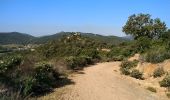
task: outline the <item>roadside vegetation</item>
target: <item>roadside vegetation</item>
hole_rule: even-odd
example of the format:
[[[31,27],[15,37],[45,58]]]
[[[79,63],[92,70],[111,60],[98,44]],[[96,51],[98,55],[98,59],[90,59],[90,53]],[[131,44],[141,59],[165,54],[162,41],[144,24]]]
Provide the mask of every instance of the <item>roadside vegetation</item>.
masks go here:
[[[121,74],[128,75],[137,79],[143,79],[143,73],[136,69],[136,67],[139,61],[136,60],[132,61],[128,61],[127,59],[137,53],[139,53],[143,61],[151,63],[159,63],[165,61],[166,59],[170,59],[170,30],[168,30],[165,23],[158,18],[154,19],[151,18],[151,15],[147,14],[140,14],[134,15],[130,16],[126,24],[123,28],[123,32],[129,35],[133,36],[134,40],[130,41],[122,41],[113,45],[110,39],[109,42],[106,42],[83,36],[79,33],[75,33],[73,32],[69,34],[61,36],[59,39],[53,40],[43,44],[34,47],[34,50],[26,49],[21,51],[5,52],[9,49],[0,46],[0,52],[4,52],[2,56],[0,53],[0,83],[1,87],[4,91],[0,95],[0,99],[3,98],[11,97],[11,93],[15,95],[16,93],[18,98],[25,98],[42,95],[52,91],[54,88],[69,84],[74,84],[71,80],[67,79],[67,71],[72,72],[77,70],[81,70],[85,67],[92,65],[98,62],[118,61],[122,61],[120,68]],[[170,87],[170,76],[168,73],[162,81],[160,81],[160,86],[165,87]],[[154,71],[153,76],[155,78],[163,76],[165,72],[163,68],[159,68]],[[153,92],[156,92],[155,88],[149,87],[147,89]],[[67,83],[61,85],[60,83],[67,80]],[[100,35],[97,37],[101,39]],[[104,39],[107,40],[107,38]]]
[[[138,62],[139,61],[129,61],[125,60],[127,61],[123,61],[120,66],[121,66],[120,70],[122,74],[127,75],[129,75],[133,72],[135,71],[131,71],[137,66]],[[133,75],[132,74],[132,76],[133,76]]]
[[[165,73],[165,72],[163,68],[164,67],[160,67],[156,69],[155,69],[153,73],[153,77],[155,78],[163,76]]]
[[[114,45],[109,44],[111,43],[103,43],[103,42],[91,39],[92,38],[85,37],[78,33],[70,33],[72,34],[65,35],[61,37],[62,38],[56,40],[50,41],[44,44],[42,44],[33,48],[35,50],[28,49],[12,51],[12,52],[3,53],[0,57],[0,79],[1,89],[4,90],[1,94],[0,92],[0,98],[8,98],[13,97],[18,99],[22,99],[32,97],[40,96],[44,94],[46,94],[50,92],[55,88],[69,84],[75,84],[71,80],[67,79],[67,74],[71,72],[73,72],[77,70],[81,70],[85,67],[94,64],[98,62],[109,61],[113,60],[113,56],[118,57],[119,55],[114,56],[116,55],[111,56],[109,55],[111,47],[117,47]],[[5,49],[1,47],[2,51],[3,50]]]
[[[136,53],[140,54],[140,63],[146,62],[150,63],[155,64],[161,63],[168,59],[170,59],[170,30],[167,29],[165,22],[162,22],[159,18],[153,19],[152,20],[151,15],[147,14],[135,14],[129,17],[127,22],[123,28],[123,32],[124,32],[128,35],[132,35],[134,38],[134,40],[127,46],[132,48],[130,54],[129,55]],[[153,74],[153,78],[165,77],[159,82],[160,86],[160,87],[164,87],[168,89],[169,91],[170,83],[170,77],[169,72],[167,72],[163,67],[165,66],[162,66],[154,70]],[[129,75],[132,77],[139,79],[145,79],[142,77],[143,73],[136,69],[131,65],[130,61],[129,60],[128,63],[122,62],[120,69],[121,73],[125,75]],[[152,92],[156,92],[156,89],[152,87],[149,87],[146,89]],[[168,98],[169,97],[169,93],[167,93]],[[125,67],[123,66],[127,66],[127,67]],[[129,66],[131,66],[132,67],[128,67]]]

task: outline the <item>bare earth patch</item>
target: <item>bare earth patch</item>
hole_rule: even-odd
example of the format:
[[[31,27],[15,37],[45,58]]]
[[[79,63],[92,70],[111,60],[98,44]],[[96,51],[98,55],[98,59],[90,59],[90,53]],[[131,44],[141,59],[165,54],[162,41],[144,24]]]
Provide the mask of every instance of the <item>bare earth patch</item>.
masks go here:
[[[70,79],[75,82],[75,84],[69,85],[66,86],[61,88],[57,88],[55,91],[48,95],[40,98],[38,99],[49,100],[165,100],[168,98],[165,96],[163,96],[156,93],[153,93],[140,86],[140,82],[134,80],[137,80],[126,76],[120,75],[119,68],[120,62],[107,62],[105,63],[99,63],[86,68],[82,71],[77,73],[70,76]]]

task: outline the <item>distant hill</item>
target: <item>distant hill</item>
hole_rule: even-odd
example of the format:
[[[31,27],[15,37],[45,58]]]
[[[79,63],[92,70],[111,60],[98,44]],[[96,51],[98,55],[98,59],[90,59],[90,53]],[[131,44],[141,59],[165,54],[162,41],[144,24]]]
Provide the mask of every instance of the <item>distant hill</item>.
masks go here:
[[[58,33],[51,35],[44,36],[38,37],[32,40],[31,42],[37,44],[42,44],[52,40],[56,40],[59,39],[64,36],[67,35],[71,34],[71,32],[62,32]]]
[[[40,37],[35,37],[30,35],[17,32],[11,32],[7,33],[0,33],[0,44],[4,45],[5,44],[30,44],[28,43],[35,44],[43,44],[49,41],[54,40],[60,39],[61,37],[66,36],[70,34],[74,34],[74,32],[61,32],[51,35],[44,36]],[[125,41],[128,41],[129,39],[121,37],[113,36],[104,36],[96,34],[90,33],[80,33],[83,37],[87,37],[96,40],[94,41],[99,41],[105,43],[113,44],[117,44]]]
[[[4,44],[2,45],[7,44],[27,44],[31,42],[29,41],[32,41],[35,37],[32,36],[27,34],[16,32],[1,32],[0,35],[0,44]]]
[[[122,42],[127,41],[130,39],[121,37],[113,36],[105,36],[97,34],[89,33],[83,33],[79,32],[83,37],[87,37],[95,40],[98,41],[111,44],[117,44]],[[50,35],[37,38],[32,42],[35,43],[45,43],[50,40],[54,40],[59,39],[64,36],[66,36],[70,34],[72,34],[75,32],[59,32],[61,33],[57,33],[53,35]]]
[[[105,36],[97,34],[89,33],[83,33],[80,35],[87,37],[94,39],[94,40],[106,43],[113,44],[117,44],[123,42],[130,40],[129,39],[121,37],[115,36]]]

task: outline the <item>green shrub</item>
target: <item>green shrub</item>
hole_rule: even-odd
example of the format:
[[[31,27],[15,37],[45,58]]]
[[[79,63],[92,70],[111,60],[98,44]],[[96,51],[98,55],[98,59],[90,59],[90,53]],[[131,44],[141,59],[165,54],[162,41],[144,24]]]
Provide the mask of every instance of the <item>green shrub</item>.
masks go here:
[[[70,56],[72,57],[68,57],[65,59],[68,67],[72,69],[76,69],[77,65],[75,58],[76,57]]]
[[[138,62],[136,61],[123,61],[121,64],[121,68],[126,68],[130,69],[136,67]]]
[[[120,66],[121,68],[120,69],[121,73],[125,75],[129,75],[130,74],[130,70],[135,67],[137,66],[138,62],[139,61],[134,60],[136,61],[123,61]]]
[[[147,87],[147,91],[148,90],[152,92],[155,92],[156,94],[157,90],[155,88],[151,87]]]
[[[121,61],[125,58],[124,57],[123,55],[118,55],[120,56],[114,56],[112,59],[115,61]]]
[[[93,59],[100,59],[99,52],[100,51],[98,51],[94,48],[90,49],[82,49],[82,50],[80,54],[80,55],[85,56],[91,57]]]
[[[143,73],[136,69],[135,69],[131,71],[133,72],[130,73],[130,76],[135,78],[138,79],[143,79],[142,75],[143,77]]]
[[[170,58],[170,52],[165,50],[159,50],[155,49],[157,50],[150,51],[146,53],[145,60],[148,62],[155,63],[159,63],[164,61],[165,60]]]
[[[3,64],[0,64],[1,70],[0,76],[0,80],[1,84],[5,85],[8,89],[8,87],[13,90],[11,91],[14,92],[20,91],[20,95],[24,96],[23,97],[27,96],[31,94],[38,94],[51,90],[56,84],[60,76],[60,74],[53,69],[53,66],[46,63],[40,63],[35,66],[35,63],[29,63],[29,61],[25,61],[25,58],[22,64],[21,63],[21,58],[15,57],[6,57],[8,58],[4,58],[3,62],[0,62]],[[3,68],[7,68],[7,70],[3,71],[2,70]],[[28,64],[32,66],[25,65]]]
[[[86,66],[90,64],[93,64],[94,62],[92,58],[90,57],[83,56],[77,57],[70,56],[72,57],[67,57],[66,60],[67,66],[72,69],[78,69]]]
[[[56,80],[59,76],[59,73],[57,77],[56,78],[56,73],[57,73],[53,68],[51,65],[44,63],[43,63],[41,64],[37,66],[36,67],[35,69],[35,73],[34,77],[36,81],[36,86],[39,87],[39,90],[43,90],[42,91],[50,89],[53,85],[55,85]]]
[[[12,69],[12,68],[17,66],[18,64],[19,66],[22,60],[20,56],[10,56],[8,57],[4,57],[4,58],[0,63],[0,72],[1,74],[5,74],[7,71]]]
[[[116,61],[121,61],[128,57],[133,55],[134,53],[133,47],[132,49],[130,46],[125,46],[127,47],[116,47],[112,48],[112,49],[107,55],[108,58],[111,58]]]
[[[164,73],[165,75],[165,72],[163,68],[161,67],[156,69],[155,69],[153,73],[153,77],[156,78],[157,77],[161,77]]]
[[[130,69],[126,68],[120,68],[121,73],[125,75],[130,75]]]
[[[170,74],[166,75],[164,79],[161,81],[159,83],[161,87],[170,87],[170,75],[168,75]]]
[[[47,91],[51,90],[56,84],[56,82],[57,82],[60,75],[60,74],[53,69],[53,66],[46,63],[40,63],[36,65],[33,71],[34,71],[33,74],[34,75],[30,75],[26,77],[23,77],[25,78],[21,81],[23,89],[22,88],[22,93],[25,97],[26,96],[30,94],[40,94]]]
[[[138,38],[135,42],[135,45],[136,51],[142,53],[149,49],[151,44],[151,39],[150,39],[147,37],[142,37]]]
[[[34,91],[36,91],[32,89],[35,87],[36,83],[36,79],[32,77],[29,77],[25,79],[23,85],[24,86],[23,91],[23,95],[25,95],[25,96],[30,94]]]

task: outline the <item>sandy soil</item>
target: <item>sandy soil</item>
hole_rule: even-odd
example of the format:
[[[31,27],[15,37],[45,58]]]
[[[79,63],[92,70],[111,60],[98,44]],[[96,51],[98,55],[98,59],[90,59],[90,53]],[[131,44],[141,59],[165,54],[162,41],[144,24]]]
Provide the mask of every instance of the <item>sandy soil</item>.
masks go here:
[[[47,99],[52,100],[166,100],[167,98],[163,96],[159,96],[158,94],[150,92],[142,87],[137,83],[128,78],[124,78],[126,77],[122,75],[121,76],[118,69],[119,69],[120,62],[109,62],[105,63],[100,63],[86,68],[82,71],[77,74],[72,75],[70,78],[71,79],[75,82],[75,84],[69,85],[66,86],[56,90],[56,92],[54,92],[51,94],[40,99],[49,100]]]

